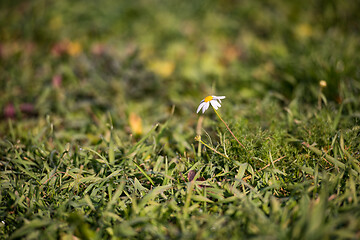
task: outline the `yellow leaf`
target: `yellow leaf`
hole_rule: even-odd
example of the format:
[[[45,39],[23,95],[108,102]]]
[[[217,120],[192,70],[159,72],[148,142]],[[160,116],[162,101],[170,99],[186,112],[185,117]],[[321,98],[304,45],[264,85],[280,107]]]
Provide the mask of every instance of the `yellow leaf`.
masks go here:
[[[312,36],[313,30],[311,26],[311,25],[304,23],[303,24],[299,24],[295,29],[295,31],[298,37],[303,38],[301,39],[305,39]]]
[[[140,117],[136,113],[132,112],[129,117],[129,123],[132,133],[136,135],[141,135],[143,131],[142,126],[142,121]]]
[[[163,77],[168,77],[173,73],[175,66],[173,62],[168,61],[156,60],[157,61],[153,61],[150,65],[150,69],[156,73]]]
[[[50,29],[54,31],[57,31],[63,27],[63,21],[62,16],[58,16],[60,15],[56,16],[51,19],[50,18],[49,26],[50,24]]]
[[[70,56],[75,56],[79,55],[80,52],[81,54],[82,48],[82,47],[80,43],[78,42],[69,42],[67,47],[67,51]]]

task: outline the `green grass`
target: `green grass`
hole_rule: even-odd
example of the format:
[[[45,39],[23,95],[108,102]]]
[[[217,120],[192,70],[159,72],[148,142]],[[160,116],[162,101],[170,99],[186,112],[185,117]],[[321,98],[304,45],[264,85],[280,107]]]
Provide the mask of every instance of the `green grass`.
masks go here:
[[[267,1],[260,3],[249,1],[218,1],[202,0],[192,4],[181,1],[151,0],[119,3],[113,0],[82,2],[37,0],[29,2],[17,1],[0,3],[0,221],[0,239],[304,239],[356,239],[360,237],[360,124],[360,40],[357,14],[360,8],[356,2],[320,1],[305,4],[299,1]],[[226,95],[218,111],[245,147],[241,147],[210,108],[204,115],[194,113],[202,98],[211,95]],[[199,145],[197,135],[210,147]],[[327,86],[322,88],[318,83],[326,80]]]

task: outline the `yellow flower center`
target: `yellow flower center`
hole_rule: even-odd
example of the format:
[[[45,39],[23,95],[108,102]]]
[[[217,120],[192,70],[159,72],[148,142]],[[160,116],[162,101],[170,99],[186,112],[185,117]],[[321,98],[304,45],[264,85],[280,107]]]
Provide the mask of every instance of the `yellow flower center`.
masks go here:
[[[206,102],[208,102],[212,100],[214,98],[212,96],[208,96],[203,100]]]

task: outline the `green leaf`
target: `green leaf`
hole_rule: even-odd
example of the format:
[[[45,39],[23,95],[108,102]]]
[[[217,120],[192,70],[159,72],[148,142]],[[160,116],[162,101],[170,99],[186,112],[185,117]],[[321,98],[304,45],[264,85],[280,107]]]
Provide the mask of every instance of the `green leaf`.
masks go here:
[[[192,194],[191,199],[195,201],[204,202],[213,203],[213,201],[204,196],[200,195],[193,195]]]

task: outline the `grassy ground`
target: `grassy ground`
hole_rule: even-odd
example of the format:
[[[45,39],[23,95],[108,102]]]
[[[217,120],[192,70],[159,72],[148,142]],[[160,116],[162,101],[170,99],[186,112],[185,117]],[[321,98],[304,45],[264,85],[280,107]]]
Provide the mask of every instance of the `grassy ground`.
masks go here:
[[[360,239],[360,43],[358,13],[360,9],[357,1],[271,1],[195,1],[191,4],[183,1],[146,0],[134,2],[109,0],[99,2],[34,0],[30,1],[4,1],[0,3],[0,167],[0,239],[119,239],[126,238],[149,239]],[[241,147],[210,108],[204,115],[195,112],[200,101],[208,95],[226,95],[219,112],[245,148]]]

